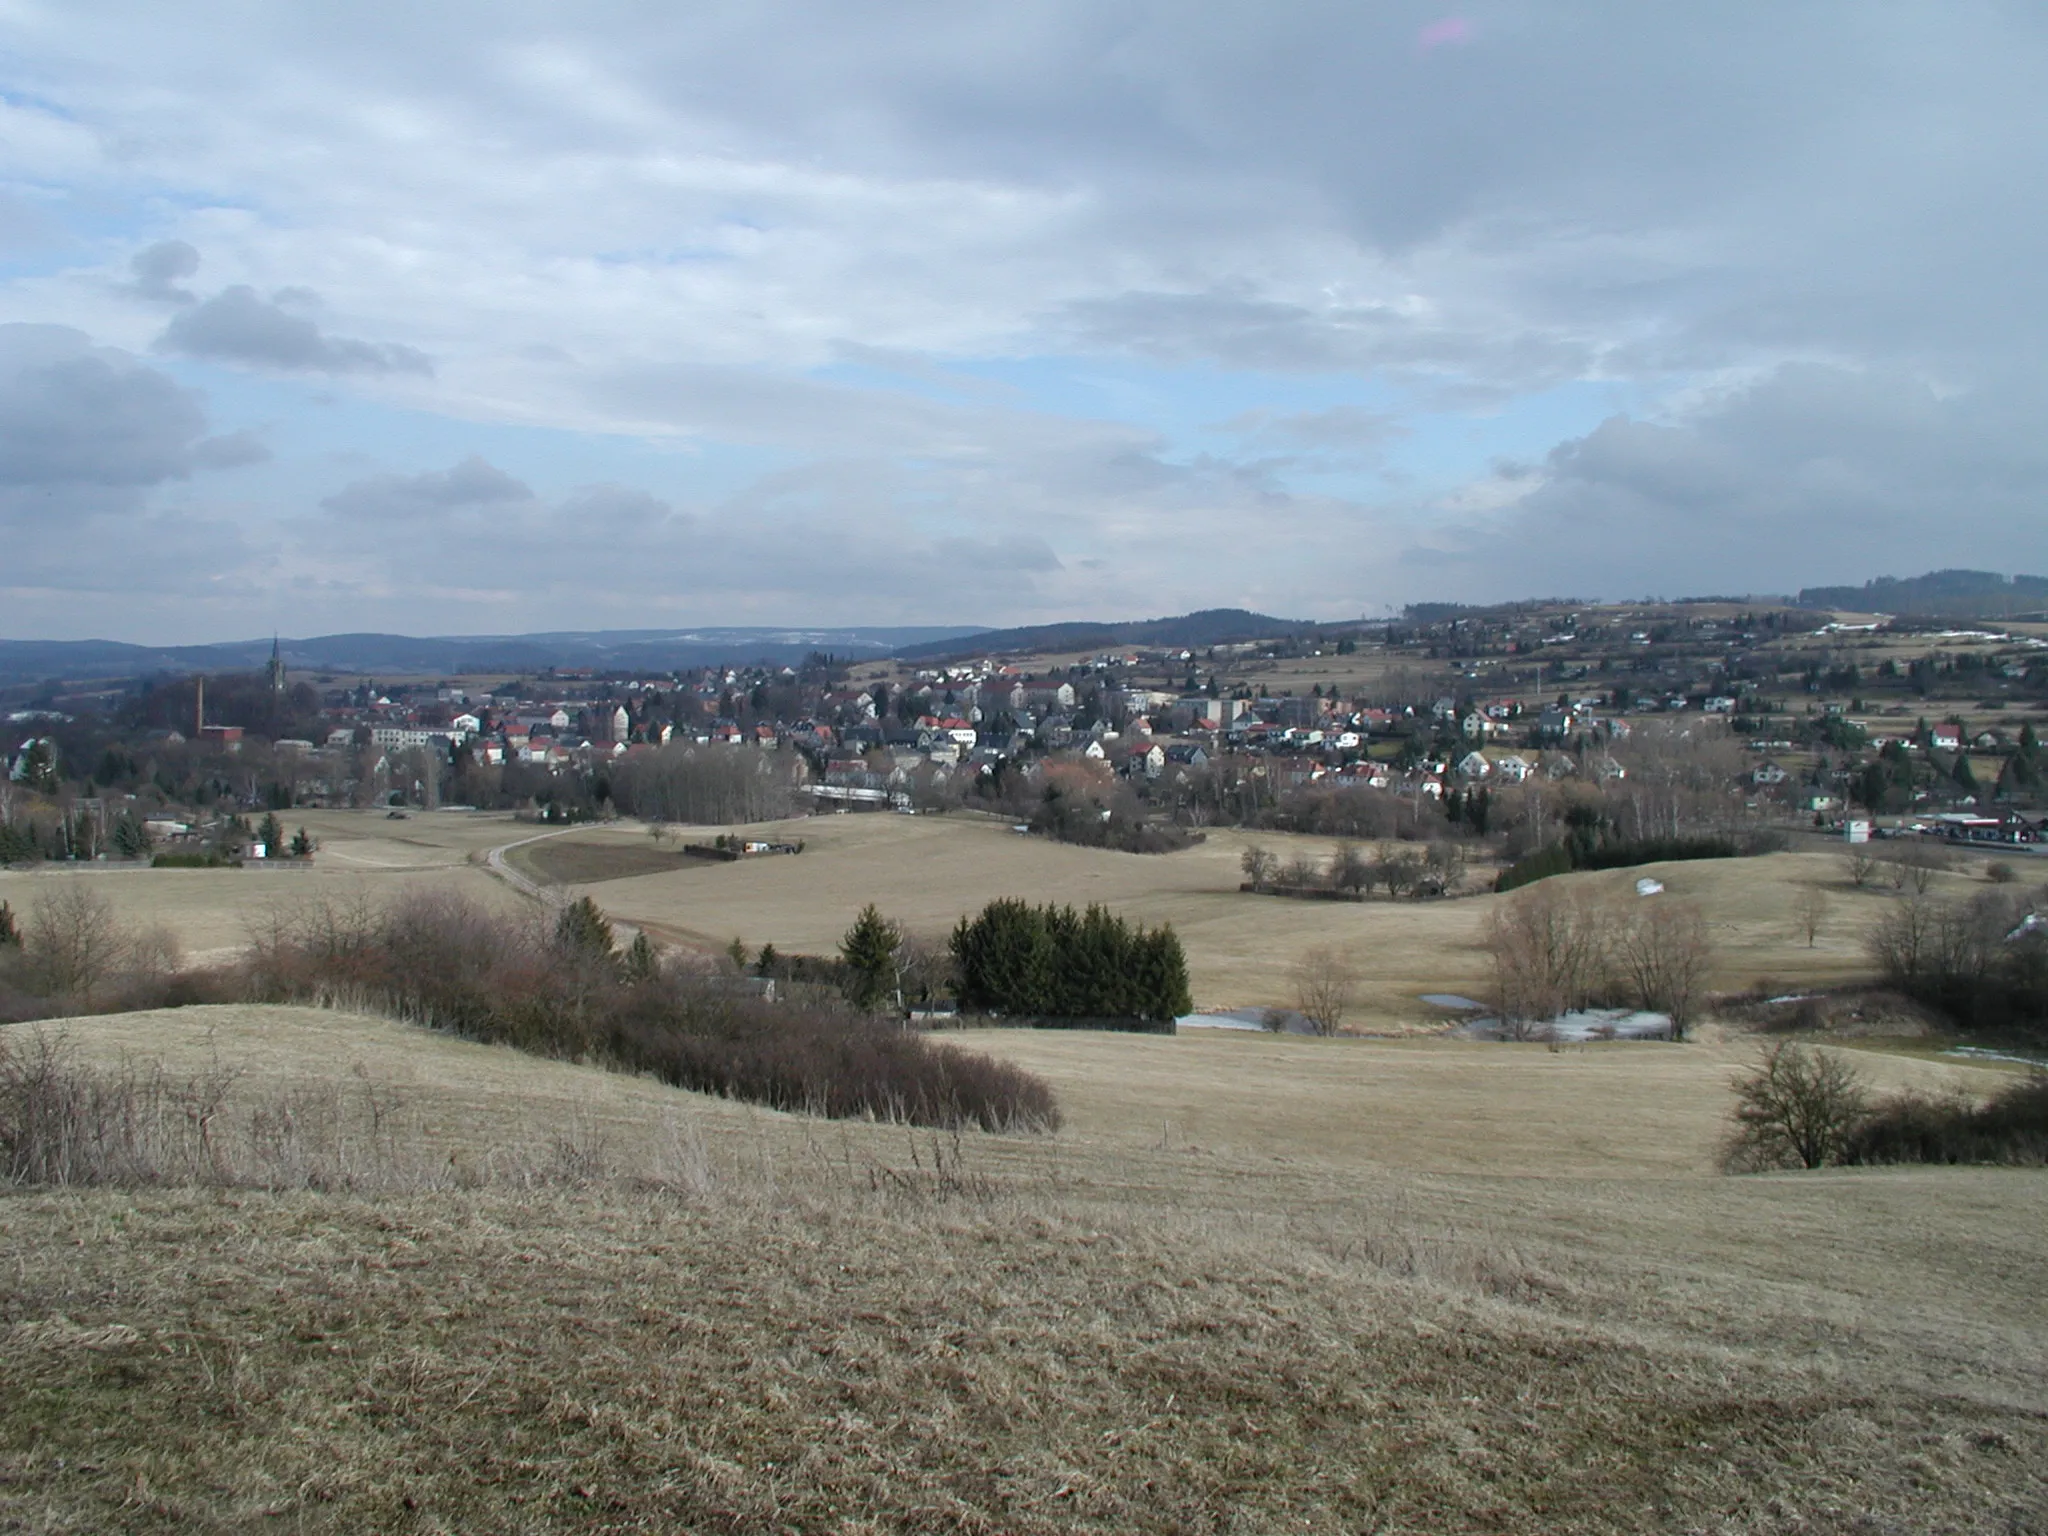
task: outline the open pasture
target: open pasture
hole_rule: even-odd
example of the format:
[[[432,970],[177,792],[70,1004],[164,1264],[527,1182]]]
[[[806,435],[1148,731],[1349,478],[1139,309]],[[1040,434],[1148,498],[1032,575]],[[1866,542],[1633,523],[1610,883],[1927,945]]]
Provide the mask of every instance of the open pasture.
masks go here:
[[[1362,975],[1357,1026],[1381,1031],[1433,1026],[1438,1016],[1416,998],[1431,991],[1483,996],[1490,969],[1480,938],[1492,894],[1431,901],[1307,902],[1240,893],[1242,850],[1256,840],[1286,861],[1300,853],[1325,862],[1336,844],[1329,839],[1215,829],[1194,848],[1167,855],[1136,855],[1056,844],[984,818],[873,816],[818,817],[749,833],[806,840],[803,856],[752,860],[681,874],[608,880],[589,892],[609,911],[669,941],[720,947],[737,936],[753,948],[770,941],[784,952],[832,951],[859,908],[870,900],[913,932],[942,940],[956,921],[999,895],[1083,905],[1098,901],[1147,924],[1172,923],[1187,948],[1196,1003],[1203,1008],[1253,1007],[1290,1002],[1289,966],[1308,947],[1334,944],[1354,957]],[[1861,933],[1890,897],[1885,887],[1852,889],[1836,854],[1805,853],[1683,863],[1564,877],[1565,883],[1631,892],[1639,874],[1659,877],[1671,898],[1700,902],[1717,949],[1713,985],[1735,991],[1765,980],[1788,990],[1849,980],[1868,973]],[[1811,947],[1795,921],[1795,899],[1808,884],[1823,887],[1829,906]],[[1981,876],[1962,871],[1936,877],[1939,888],[1965,889]],[[629,841],[636,833],[622,828],[592,835]]]
[[[948,1139],[881,1125],[808,1122],[349,1015],[239,1007],[70,1022],[81,1054],[234,1067],[241,1100],[329,1083],[381,1086],[415,1145],[388,1190],[26,1190],[0,1195],[0,1260],[11,1280],[0,1328],[0,1521],[28,1530],[715,1529],[1006,1531],[2028,1532],[2048,1515],[2048,1332],[2035,1283],[2048,1259],[2048,1182],[2032,1171],[1944,1169],[1719,1179],[1693,1163],[1733,1057],[1706,1046],[1585,1051],[1235,1037],[963,1036],[1047,1073],[1070,1110],[1058,1137]]]
[[[1362,981],[1349,1026],[1383,1033],[1434,1030],[1444,1015],[1417,1000],[1422,993],[1486,994],[1490,963],[1480,941],[1486,914],[1500,898],[1485,893],[1431,901],[1305,902],[1239,892],[1242,852],[1255,840],[1286,862],[1301,854],[1321,864],[1336,847],[1331,839],[1212,829],[1202,844],[1170,855],[1137,855],[1065,845],[1014,833],[1006,822],[979,816],[824,815],[736,830],[745,835],[805,843],[805,853],[716,864],[657,847],[640,822],[545,831],[503,815],[423,811],[397,822],[376,811],[294,813],[321,844],[311,867],[159,871],[116,866],[0,871],[0,898],[27,911],[46,882],[83,877],[106,895],[124,925],[171,927],[193,961],[225,959],[246,943],[251,924],[305,900],[377,900],[411,889],[449,889],[495,905],[520,899],[484,866],[488,850],[503,846],[513,869],[569,895],[588,893],[613,916],[666,942],[720,950],[734,938],[788,952],[831,953],[861,906],[871,901],[914,933],[941,943],[957,921],[997,897],[1107,906],[1147,924],[1172,923],[1187,949],[1197,1007],[1216,1009],[1291,1003],[1290,965],[1311,946],[1334,945],[1355,959]],[[1894,896],[1882,880],[1855,890],[1837,852],[1684,863],[1563,877],[1563,883],[1629,892],[1640,873],[1664,880],[1669,896],[1701,903],[1717,950],[1712,985],[1732,991],[1767,982],[1773,991],[1834,984],[1868,974],[1861,935]],[[1811,947],[1795,920],[1795,899],[1809,885],[1822,888],[1828,906]],[[1967,861],[1936,878],[1936,889],[1959,892],[1982,886],[1982,861]],[[677,828],[679,838],[708,841],[713,829]]]
[[[451,890],[491,904],[514,900],[507,886],[486,872],[480,863],[486,849],[532,833],[509,816],[461,812],[417,812],[402,820],[389,820],[383,812],[320,811],[307,809],[280,815],[289,829],[304,825],[320,847],[311,863],[235,869],[156,869],[123,865],[42,866],[26,869],[0,869],[0,899],[26,913],[53,881],[84,880],[107,899],[119,923],[130,931],[162,926],[177,935],[189,963],[227,960],[246,947],[251,931],[283,909],[313,901],[381,901],[412,890]]]

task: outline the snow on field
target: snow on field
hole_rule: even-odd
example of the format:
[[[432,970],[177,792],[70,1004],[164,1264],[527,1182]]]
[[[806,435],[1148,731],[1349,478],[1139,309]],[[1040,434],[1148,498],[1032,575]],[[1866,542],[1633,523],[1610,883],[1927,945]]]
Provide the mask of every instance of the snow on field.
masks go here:
[[[1573,1043],[1598,1040],[1667,1039],[1671,1028],[1670,1017],[1660,1013],[1622,1009],[1604,1009],[1569,1012],[1552,1021],[1530,1025],[1528,1038]],[[1488,1017],[1470,1021],[1454,1028],[1453,1033],[1463,1038],[1498,1041],[1505,1038],[1500,1019]]]

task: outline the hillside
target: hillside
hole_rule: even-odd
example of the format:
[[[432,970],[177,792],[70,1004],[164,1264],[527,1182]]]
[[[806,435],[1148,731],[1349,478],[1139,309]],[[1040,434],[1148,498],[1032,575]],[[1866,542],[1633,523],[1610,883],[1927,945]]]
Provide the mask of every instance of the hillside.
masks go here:
[[[976,632],[973,626],[706,628],[427,637],[366,633],[283,639],[279,648],[292,669],[360,673],[448,675],[483,672],[585,668],[662,671],[724,663],[798,663],[817,650],[856,660],[886,656],[905,644],[928,644]],[[51,677],[78,679],[260,669],[269,657],[272,641],[263,639],[188,646],[153,647],[101,640],[71,641],[0,640],[0,683]]]
[[[1962,569],[1948,569],[1908,578],[1879,577],[1858,587],[1842,586],[1803,588],[1796,599],[1800,607],[1871,613],[1979,618],[2018,618],[2048,610],[2048,577],[2002,574]]]
[[[30,1530],[1195,1531],[2024,1531],[2048,1516],[2048,1336],[2031,1279],[2048,1259],[2048,1185],[2035,1173],[1947,1170],[1733,1180],[1650,1172],[1657,1117],[1533,1116],[1490,1173],[1405,1172],[1376,1161],[1369,1138],[1330,1139],[1387,1047],[1332,1040],[1002,1040],[1052,1072],[1073,1113],[1057,1139],[935,1139],[873,1124],[823,1126],[346,1015],[247,1007],[73,1022],[81,1054],[237,1072],[219,1144],[287,1094],[311,1127],[327,1090],[383,1099],[382,1142],[357,1147],[349,1188],[19,1190],[0,1195],[0,1261],[10,1279],[0,1346],[0,1525]],[[1712,1077],[1713,1053],[1685,1047],[1566,1055],[1497,1046],[1462,1053],[1543,1075],[1616,1070],[1597,1098],[1628,1103],[1635,1068],[1698,1056]],[[1595,1117],[1619,1130],[1596,1179],[1544,1173]],[[1485,1104],[1492,1090],[1452,1068],[1416,1110]],[[1251,1083],[1292,1084],[1290,1113],[1273,1117]]]
[[[961,638],[934,640],[897,649],[900,659],[938,659],[956,656],[1078,651],[1127,646],[1201,647],[1239,641],[1287,637],[1316,629],[1315,621],[1280,619],[1239,609],[1216,609],[1145,621],[1107,622],[1082,621],[983,631]]]

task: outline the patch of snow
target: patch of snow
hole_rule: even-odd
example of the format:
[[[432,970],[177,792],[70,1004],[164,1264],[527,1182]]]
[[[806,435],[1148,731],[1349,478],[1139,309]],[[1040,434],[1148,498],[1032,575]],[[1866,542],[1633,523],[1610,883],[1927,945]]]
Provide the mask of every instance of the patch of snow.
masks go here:
[[[1245,1008],[1233,1010],[1185,1015],[1176,1019],[1176,1026],[1181,1029],[1196,1028],[1265,1031],[1264,1017],[1268,1010]],[[1281,1010],[1286,1017],[1285,1033],[1312,1033],[1306,1017],[1293,1010]]]
[[[1955,1047],[1942,1052],[1942,1056],[1975,1061],[1990,1061],[2021,1064],[2036,1067],[2048,1067],[2048,1060],[2041,1057],[1999,1051],[1978,1047]]]
[[[1421,994],[1419,1000],[1433,1006],[1464,1011],[1479,1011],[1485,1008],[1485,1004],[1457,994],[1445,993]]]
[[[1548,1022],[1528,1025],[1529,1039],[1570,1043],[1617,1039],[1666,1039],[1672,1026],[1669,1016],[1660,1013],[1622,1009],[1573,1011]],[[1465,1022],[1451,1031],[1456,1036],[1476,1040],[1499,1041],[1505,1039],[1500,1019],[1488,1017]]]

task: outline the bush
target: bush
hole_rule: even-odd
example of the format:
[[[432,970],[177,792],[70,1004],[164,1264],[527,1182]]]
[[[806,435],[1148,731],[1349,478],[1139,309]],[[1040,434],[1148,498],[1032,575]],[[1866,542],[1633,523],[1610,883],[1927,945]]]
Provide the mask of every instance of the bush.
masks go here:
[[[155,854],[151,861],[151,868],[193,869],[242,868],[243,860],[226,856],[216,850],[203,853],[181,852],[160,852]]]
[[[248,989],[258,999],[378,1007],[432,1027],[557,1058],[594,1061],[686,1087],[789,1110],[841,1117],[868,1116],[945,1127],[1053,1130],[1060,1116],[1050,1088],[1023,1071],[818,1005],[771,1004],[741,988],[733,978],[658,959],[633,975],[601,929],[572,905],[552,922],[501,918],[456,897],[415,894],[384,907],[316,905],[282,917],[260,939],[247,967]]]
[[[1724,1165],[1735,1172],[1792,1167],[1817,1168],[1840,1159],[1866,1114],[1867,1098],[1859,1075],[1836,1054],[1793,1042],[1781,1041],[1766,1047],[1757,1071],[1736,1083],[1735,1128],[1724,1151]]]
[[[1893,1097],[1864,1119],[1841,1148],[1840,1162],[1854,1164],[1894,1164],[1898,1163],[2048,1165],[2048,1072],[2034,1071],[1980,1105],[1960,1095],[1936,1097],[1910,1092]]]
[[[2003,890],[1983,891],[1970,900],[1948,900],[1908,892],[1868,930],[1866,945],[1890,986],[1944,1015],[1965,1030],[2011,1032],[2038,1040],[2048,1036],[2048,927],[2041,923],[2032,903]]]

